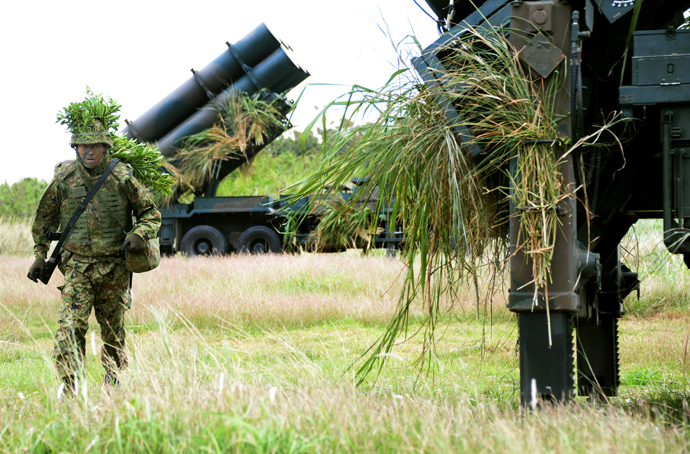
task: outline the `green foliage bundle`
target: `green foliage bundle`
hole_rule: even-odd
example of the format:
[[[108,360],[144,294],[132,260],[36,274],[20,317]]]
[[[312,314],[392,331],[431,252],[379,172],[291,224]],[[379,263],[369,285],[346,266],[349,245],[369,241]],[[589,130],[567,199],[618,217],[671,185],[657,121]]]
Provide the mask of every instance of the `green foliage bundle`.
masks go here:
[[[114,145],[110,151],[110,155],[132,166],[134,177],[156,194],[166,195],[170,195],[174,182],[173,177],[169,174],[159,170],[163,165],[163,159],[158,150],[147,144],[142,144],[119,135],[114,135],[113,139]]]
[[[316,228],[308,237],[307,244],[317,252],[326,251],[340,251],[357,245],[358,241],[364,242],[366,252],[371,244],[372,237],[380,228],[375,228],[374,211],[366,204],[355,206],[348,204],[341,194],[334,194],[318,204],[319,222]]]
[[[85,130],[92,124],[93,120],[98,120],[102,122],[107,132],[110,129],[116,132],[118,128],[119,112],[121,106],[118,102],[110,97],[107,98],[100,94],[94,94],[91,89],[87,86],[85,99],[80,102],[73,102],[57,114],[57,122],[66,126],[72,132],[77,132]]]
[[[248,147],[263,146],[268,136],[282,133],[290,126],[276,106],[263,98],[261,93],[253,95],[238,93],[230,98],[219,110],[219,122],[212,127],[186,138],[184,147],[178,151],[168,164],[175,166],[176,188],[172,196],[160,202],[164,204],[170,203],[192,191],[200,191],[213,176],[214,170],[223,161],[233,159],[248,161],[250,157],[247,152]]]
[[[557,68],[547,84],[542,78],[533,81],[520,64],[516,51],[502,35],[495,33],[486,35],[472,32],[462,45],[453,48],[446,60],[446,66],[452,68],[443,78],[443,84],[452,87],[464,87],[447,94],[451,102],[460,108],[463,126],[471,130],[476,142],[491,154],[477,171],[486,174],[501,171],[510,182],[510,195],[506,187],[498,188],[514,205],[519,212],[520,225],[518,250],[522,249],[531,260],[535,291],[548,288],[550,269],[558,222],[557,205],[575,189],[565,187],[559,167],[568,141],[559,137],[556,124],[558,118],[554,115],[556,91],[564,85],[566,75],[563,63]],[[508,172],[508,161],[514,157],[517,163],[515,173]]]
[[[273,102],[266,100],[261,92],[254,95],[248,95],[240,93],[230,98],[228,102],[221,108],[221,127],[226,131],[232,131],[239,141],[240,150],[243,154],[249,144],[260,146],[265,144],[265,139],[272,129],[279,128],[281,133],[289,128],[289,124]]]
[[[341,131],[333,147],[327,149],[324,165],[300,184],[296,197],[322,192],[326,199],[354,176],[365,176],[369,179],[361,189],[362,195],[379,191],[377,215],[387,210],[401,223],[404,234],[404,256],[408,269],[397,311],[386,332],[369,350],[369,356],[359,370],[361,380],[372,370],[383,365],[400,335],[406,333],[412,302],[421,297],[427,316],[423,324],[424,342],[420,363],[432,368],[435,329],[443,312],[442,301],[452,305],[457,298],[454,290],[460,282],[476,282],[480,268],[488,267],[489,275],[500,276],[509,253],[508,229],[509,201],[517,206],[520,219],[520,242],[516,246],[532,261],[535,291],[547,287],[558,219],[555,208],[571,189],[564,185],[559,168],[559,154],[565,150],[557,132],[554,112],[554,95],[565,79],[564,63],[558,67],[549,85],[542,79],[534,80],[524,72],[514,49],[498,30],[490,30],[479,33],[471,30],[445,50],[445,67],[451,69],[440,77],[445,90],[437,94],[412,77],[408,69],[399,70],[382,90],[354,87],[347,102],[336,101],[332,105],[347,107],[353,116],[379,112],[378,121]],[[457,128],[469,130],[474,140],[488,155],[481,166],[476,165],[465,145],[457,140]],[[437,100],[444,98],[459,111],[458,121],[451,125]],[[512,174],[508,169],[510,158],[516,158],[517,168]],[[355,196],[347,202],[352,208],[363,201]],[[297,216],[315,209],[316,200]]]

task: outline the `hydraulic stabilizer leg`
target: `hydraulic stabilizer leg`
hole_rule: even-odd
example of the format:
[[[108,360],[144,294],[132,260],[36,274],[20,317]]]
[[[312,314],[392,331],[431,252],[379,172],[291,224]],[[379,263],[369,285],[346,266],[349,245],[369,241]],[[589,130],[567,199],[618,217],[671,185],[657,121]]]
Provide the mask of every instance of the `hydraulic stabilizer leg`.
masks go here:
[[[619,369],[618,324],[618,318],[608,315],[603,315],[597,320],[585,321],[581,320],[576,323],[577,346],[578,391],[581,396],[601,395],[608,396],[616,396],[620,382]]]
[[[518,314],[518,322],[520,345],[520,367],[521,401],[523,406],[528,407],[535,397],[540,401],[553,401],[564,402],[572,398],[574,387],[573,375],[574,371],[573,314],[560,312],[550,314],[551,324],[551,345],[549,345],[549,338],[547,316],[546,312],[523,312]]]

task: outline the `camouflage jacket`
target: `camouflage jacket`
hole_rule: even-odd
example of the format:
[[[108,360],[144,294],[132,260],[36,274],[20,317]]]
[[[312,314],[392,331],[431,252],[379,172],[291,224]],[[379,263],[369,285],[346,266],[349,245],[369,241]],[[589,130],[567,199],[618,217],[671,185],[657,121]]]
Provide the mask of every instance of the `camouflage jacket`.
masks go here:
[[[161,216],[148,191],[132,174],[132,168],[123,163],[118,163],[85,209],[64,245],[64,250],[86,257],[124,256],[120,249],[125,237],[129,233],[137,234],[145,241],[156,236],[160,227]],[[67,224],[80,201],[97,181],[111,160],[110,156],[105,155],[102,163],[90,173],[79,161],[66,161],[57,165],[53,179],[43,194],[37,208],[32,228],[32,234],[35,245],[34,254],[37,259],[46,259],[49,248],[47,234],[51,231],[56,232]],[[132,230],[132,215],[136,223]]]

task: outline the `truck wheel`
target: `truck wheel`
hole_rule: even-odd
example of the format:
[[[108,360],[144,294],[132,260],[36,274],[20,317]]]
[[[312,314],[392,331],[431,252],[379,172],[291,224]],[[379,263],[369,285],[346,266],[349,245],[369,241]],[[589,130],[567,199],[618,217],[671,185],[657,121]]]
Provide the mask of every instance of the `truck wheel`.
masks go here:
[[[217,228],[205,225],[191,228],[184,236],[181,243],[181,250],[187,256],[193,257],[198,256],[223,255],[227,249],[227,242],[225,237]]]
[[[277,233],[273,230],[267,227],[261,226],[254,226],[244,231],[240,236],[238,240],[237,248],[240,253],[251,253],[255,254],[272,253],[277,253],[281,252],[281,242]]]

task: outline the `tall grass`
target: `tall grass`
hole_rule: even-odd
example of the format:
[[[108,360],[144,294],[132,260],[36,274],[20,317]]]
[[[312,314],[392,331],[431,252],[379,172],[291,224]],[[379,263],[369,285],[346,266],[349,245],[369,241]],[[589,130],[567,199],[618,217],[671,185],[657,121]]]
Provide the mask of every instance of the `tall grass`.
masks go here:
[[[364,392],[356,390],[348,378],[338,379],[321,368],[324,358],[311,359],[296,340],[274,335],[252,348],[240,333],[225,342],[208,342],[192,332],[170,334],[163,320],[154,338],[138,337],[132,345],[137,355],[118,390],[106,394],[91,380],[77,398],[59,404],[48,388],[22,397],[7,395],[2,411],[0,446],[5,450],[94,452],[397,452],[410,450],[417,452],[638,452],[682,452],[689,448],[684,426],[652,406],[624,411],[616,407],[600,408],[585,404],[528,413],[507,409],[498,402],[479,404],[472,386],[454,385],[454,392],[440,393],[433,390],[415,393],[405,388]],[[338,354],[323,352],[330,360],[339,361]]]
[[[12,217],[0,217],[0,256],[9,256],[24,257],[33,256],[33,247],[34,243],[31,235],[30,228],[31,219]]]
[[[423,331],[425,346],[422,364],[433,366],[434,334],[440,314],[447,309],[441,298],[452,305],[457,295],[455,288],[459,283],[476,281],[478,274],[496,276],[495,291],[499,290],[508,248],[508,206],[514,204],[520,233],[514,249],[524,253],[532,268],[535,292],[547,289],[558,221],[556,206],[575,189],[565,185],[559,168],[568,142],[558,136],[554,111],[555,95],[565,80],[564,65],[559,66],[549,80],[534,79],[523,70],[515,51],[499,30],[484,32],[469,31],[441,53],[447,73],[437,75],[439,85],[433,89],[424,85],[406,68],[395,74],[382,90],[371,90],[356,86],[345,103],[354,117],[375,111],[379,113],[377,121],[342,131],[335,147],[326,151],[325,162],[315,174],[301,183],[297,192],[301,196],[324,191],[326,200],[337,189],[354,176],[366,176],[368,180],[347,204],[352,209],[378,191],[377,216],[391,209],[391,217],[402,225],[408,273],[400,296],[398,309],[385,334],[371,349],[369,358],[360,371],[363,376],[383,365],[400,335],[407,335],[408,316],[413,301],[420,297],[427,316]],[[469,154],[471,144],[483,150],[482,162],[478,165]],[[459,113],[458,120],[449,121],[443,111],[452,105]],[[461,143],[457,132],[461,128],[471,133]],[[516,164],[512,171],[508,164],[512,159]],[[413,266],[419,258],[421,267]]]
[[[395,312],[397,288],[388,288],[389,282],[404,269],[403,262],[348,253],[331,256],[308,254],[185,259],[164,257],[159,270],[135,277],[134,309],[127,314],[130,367],[121,373],[121,387],[108,391],[100,388],[99,336],[87,337],[87,373],[77,397],[58,401],[50,351],[57,313],[59,275],[49,288],[22,278],[31,259],[0,257],[0,452],[442,452],[683,452],[689,449],[687,404],[688,384],[684,359],[687,312],[676,319],[629,318],[621,322],[622,395],[605,405],[580,400],[569,406],[524,413],[519,407],[515,322],[504,308],[493,332],[482,340],[483,324],[462,314],[463,306],[472,316],[474,300],[471,295],[452,313],[446,331],[437,340],[437,357],[440,373],[434,378],[417,378],[417,370],[409,362],[424,348],[421,339],[408,343],[391,357],[396,367],[386,369],[375,384],[355,388],[356,378],[349,366],[362,350],[385,331],[389,317]],[[412,326],[417,328],[424,314],[416,311]]]

